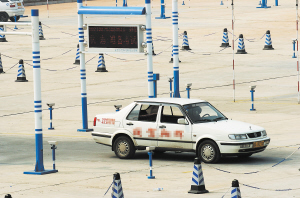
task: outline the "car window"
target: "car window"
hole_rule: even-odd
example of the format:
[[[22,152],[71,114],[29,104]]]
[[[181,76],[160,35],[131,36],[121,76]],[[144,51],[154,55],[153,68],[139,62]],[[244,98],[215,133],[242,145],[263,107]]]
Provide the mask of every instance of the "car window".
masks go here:
[[[170,123],[177,124],[178,119],[180,118],[184,118],[184,116],[179,107],[177,106],[168,106],[166,105],[162,107],[161,120],[162,123]]]
[[[140,104],[139,104],[137,104],[127,117],[127,120],[142,121],[155,122],[156,120],[159,107],[159,105]]]
[[[0,0],[0,2],[9,2],[9,0]]]

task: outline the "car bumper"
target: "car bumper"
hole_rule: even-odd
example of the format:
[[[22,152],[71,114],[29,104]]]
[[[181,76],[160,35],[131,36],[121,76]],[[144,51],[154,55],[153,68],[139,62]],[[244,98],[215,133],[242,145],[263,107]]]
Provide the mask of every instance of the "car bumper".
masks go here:
[[[6,11],[10,18],[11,17],[16,16],[20,16],[24,14],[25,10],[25,8],[21,9],[15,10],[6,10]]]
[[[218,146],[219,146],[220,152],[223,156],[228,155],[236,155],[251,154],[260,152],[264,151],[269,144],[270,142],[270,138],[260,138],[262,139],[257,139],[250,141],[241,141],[229,142],[225,142],[221,141],[217,142]],[[258,143],[261,145],[257,146],[253,146]]]
[[[102,144],[105,145],[112,146],[111,143],[111,139],[112,135],[108,133],[104,133],[92,132],[93,139],[94,139],[96,143]]]

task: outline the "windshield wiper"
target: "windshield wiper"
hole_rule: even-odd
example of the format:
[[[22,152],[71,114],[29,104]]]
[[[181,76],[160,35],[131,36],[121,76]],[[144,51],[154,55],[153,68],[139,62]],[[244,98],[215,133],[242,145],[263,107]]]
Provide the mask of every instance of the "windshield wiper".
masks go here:
[[[228,119],[223,117],[219,117],[214,119],[211,121],[216,121],[224,119],[226,120]]]
[[[202,120],[197,120],[193,121],[196,123],[197,122],[211,122],[213,120],[206,119],[200,119]]]

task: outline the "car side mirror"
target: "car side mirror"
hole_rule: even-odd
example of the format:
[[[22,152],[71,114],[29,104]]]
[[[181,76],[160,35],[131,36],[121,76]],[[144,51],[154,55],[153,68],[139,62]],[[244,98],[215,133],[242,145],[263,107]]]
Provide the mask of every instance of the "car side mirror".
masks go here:
[[[184,118],[179,118],[177,121],[178,124],[181,124],[188,125],[188,121]]]

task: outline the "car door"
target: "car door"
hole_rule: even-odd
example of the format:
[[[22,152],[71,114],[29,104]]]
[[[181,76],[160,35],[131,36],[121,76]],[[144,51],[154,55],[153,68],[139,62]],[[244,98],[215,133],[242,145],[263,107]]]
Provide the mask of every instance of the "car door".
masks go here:
[[[139,146],[157,146],[157,139],[158,135],[157,124],[157,117],[159,108],[159,104],[139,103],[137,103],[130,113],[127,116],[123,121],[124,125],[123,127],[132,133],[134,138]]]
[[[165,104],[163,104],[161,108],[161,112],[159,117],[158,126],[159,135],[158,142],[158,147],[172,148],[185,149],[192,149],[192,133],[191,135],[192,128],[191,123],[190,123],[181,109],[179,105]],[[177,123],[179,118],[182,118],[186,120],[186,124],[179,124]]]

